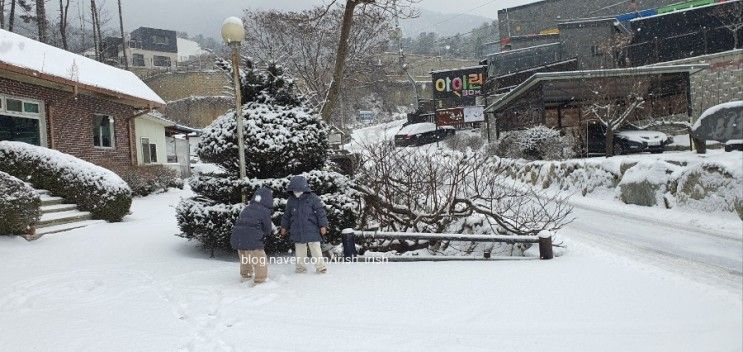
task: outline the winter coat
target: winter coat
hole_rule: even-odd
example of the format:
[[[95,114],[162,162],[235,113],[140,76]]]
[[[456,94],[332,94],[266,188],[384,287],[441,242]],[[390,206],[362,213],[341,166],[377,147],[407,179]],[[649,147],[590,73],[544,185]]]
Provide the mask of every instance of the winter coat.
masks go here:
[[[291,180],[287,190],[289,195],[282,221],[282,227],[288,230],[292,241],[298,243],[321,242],[320,227],[327,227],[329,225],[324,205],[322,201],[316,194],[312,194],[306,179],[301,176],[295,176]],[[304,192],[298,199],[292,192]]]
[[[266,187],[262,187],[256,191],[253,198],[241,212],[233,227],[230,241],[233,249],[242,250],[253,250],[264,249],[264,243],[263,238],[271,234],[273,230],[272,218],[273,202],[272,191]]]

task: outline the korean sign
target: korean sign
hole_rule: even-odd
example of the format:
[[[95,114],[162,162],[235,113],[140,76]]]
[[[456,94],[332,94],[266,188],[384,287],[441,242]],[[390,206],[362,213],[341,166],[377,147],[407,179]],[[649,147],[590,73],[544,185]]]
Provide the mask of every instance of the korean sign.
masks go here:
[[[437,126],[446,126],[459,125],[465,122],[464,119],[464,113],[463,108],[451,108],[449,109],[441,109],[436,111],[436,122]]]
[[[459,99],[467,97],[474,97],[483,95],[482,89],[487,77],[487,66],[476,66],[474,67],[448,71],[436,71],[432,73],[432,77],[434,90],[434,99]]]

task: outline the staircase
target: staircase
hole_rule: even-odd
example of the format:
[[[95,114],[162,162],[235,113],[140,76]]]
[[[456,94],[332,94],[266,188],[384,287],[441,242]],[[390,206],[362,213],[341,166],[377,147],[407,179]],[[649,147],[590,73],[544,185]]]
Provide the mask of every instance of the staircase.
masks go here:
[[[41,200],[41,207],[40,209],[42,214],[40,220],[36,225],[36,234],[27,239],[34,240],[44,235],[62,232],[84,227],[93,224],[103,222],[94,220],[89,212],[79,211],[75,204],[66,204],[64,198],[53,196],[46,190],[37,190]]]

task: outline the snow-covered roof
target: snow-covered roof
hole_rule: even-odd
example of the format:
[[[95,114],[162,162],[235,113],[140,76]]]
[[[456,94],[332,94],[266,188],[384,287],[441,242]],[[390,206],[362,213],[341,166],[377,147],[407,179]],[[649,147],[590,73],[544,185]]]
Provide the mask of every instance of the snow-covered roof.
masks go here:
[[[177,38],[178,57],[179,61],[184,61],[190,58],[210,53],[202,49],[198,43],[194,41],[182,38]]]
[[[485,67],[487,67],[487,65],[477,65],[473,66],[463,67],[458,68],[446,69],[437,70],[433,70],[430,72],[431,74],[448,72],[453,71],[468,70],[475,69],[479,69]]]
[[[175,126],[176,124],[175,122],[167,119],[161,114],[155,111],[153,111],[146,114],[139,116],[139,118],[153,122],[161,125],[167,127]]]
[[[0,69],[5,70],[59,83],[64,83],[112,96],[137,101],[142,107],[149,106],[164,106],[165,102],[160,97],[132,72],[120,69],[114,67],[14,33],[0,29]]]
[[[405,126],[397,133],[399,134],[416,134],[428,132],[436,130],[436,124],[427,122],[423,123],[418,123]]]

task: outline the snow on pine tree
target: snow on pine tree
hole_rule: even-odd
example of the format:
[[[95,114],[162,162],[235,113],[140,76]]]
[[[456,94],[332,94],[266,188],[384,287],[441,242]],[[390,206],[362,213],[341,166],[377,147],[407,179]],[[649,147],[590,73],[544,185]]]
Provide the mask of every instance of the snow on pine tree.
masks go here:
[[[181,201],[177,209],[177,218],[183,237],[199,241],[208,249],[229,249],[229,239],[232,226],[243,206],[241,202],[241,188],[250,196],[258,187],[265,186],[274,191],[274,223],[278,228],[288,196],[286,189],[290,178],[295,175],[304,175],[308,180],[312,189],[325,203],[330,223],[330,241],[338,241],[342,228],[353,227],[355,220],[354,211],[358,206],[350,179],[332,170],[327,160],[328,149],[327,128],[319,115],[307,107],[303,98],[295,93],[293,81],[284,75],[281,67],[273,64],[263,70],[255,68],[250,60],[246,60],[244,66],[240,68],[241,91],[245,104],[243,108],[246,166],[247,177],[240,181],[239,176],[236,118],[234,110],[216,119],[211,125],[204,129],[202,139],[197,148],[198,154],[202,161],[219,165],[224,169],[224,173],[203,174],[192,177],[189,183],[197,196]],[[266,250],[270,253],[282,252],[290,248],[289,240],[279,238],[276,230],[273,235],[266,239]],[[217,60],[217,66],[228,73],[232,73],[232,67],[227,61]]]

